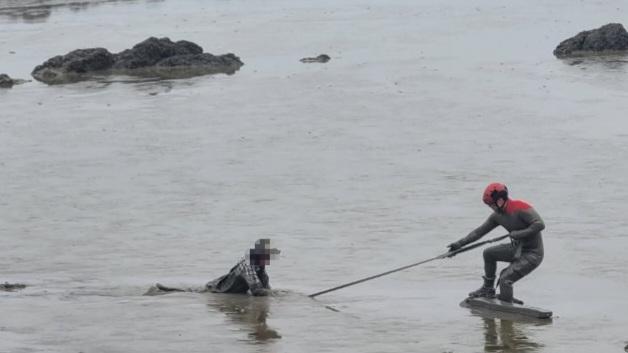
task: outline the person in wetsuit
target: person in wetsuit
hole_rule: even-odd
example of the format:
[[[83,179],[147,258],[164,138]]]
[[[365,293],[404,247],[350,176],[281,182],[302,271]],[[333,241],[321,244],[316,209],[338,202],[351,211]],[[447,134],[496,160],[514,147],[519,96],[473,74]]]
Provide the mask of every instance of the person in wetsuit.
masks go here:
[[[496,296],[494,287],[497,267],[497,261],[507,262],[511,264],[501,271],[498,283],[500,291],[497,298],[503,301],[523,303],[513,297],[513,283],[524,277],[540,265],[544,256],[543,242],[541,232],[545,227],[543,220],[531,205],[525,201],[510,199],[506,185],[499,183],[492,183],[484,190],[483,201],[494,211],[482,225],[472,231],[465,237],[448,245],[450,251],[456,250],[467,244],[476,241],[501,224],[508,232],[512,243],[496,245],[485,249],[483,254],[485,275],[482,287],[468,294],[472,297],[485,297],[492,298]]]
[[[222,276],[206,284],[207,290],[217,293],[238,293],[245,294],[250,291],[253,296],[264,296],[270,293],[269,277],[266,271],[266,266],[270,264],[270,259],[279,253],[278,249],[270,248],[270,239],[260,239],[255,242],[255,246],[246,253],[234,267],[232,267],[228,274]]]

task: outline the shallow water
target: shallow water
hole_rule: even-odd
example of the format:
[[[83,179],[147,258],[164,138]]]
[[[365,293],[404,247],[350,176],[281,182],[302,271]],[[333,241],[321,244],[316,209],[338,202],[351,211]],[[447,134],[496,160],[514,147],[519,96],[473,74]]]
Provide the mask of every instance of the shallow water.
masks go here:
[[[560,41],[582,30],[625,19],[624,1],[542,2],[507,4],[484,1],[425,2],[333,1],[93,1],[78,11],[67,1],[38,2],[54,6],[38,21],[6,14],[16,1],[0,1],[0,70],[15,78],[29,78],[30,70],[50,57],[76,49],[97,46],[118,52],[154,35],[194,41],[213,54],[233,52],[246,64],[236,74],[154,82],[123,77],[50,87],[34,81],[0,92],[0,233],[3,243],[0,259],[0,280],[28,284],[22,292],[0,292],[0,352],[346,352],[495,352],[619,352],[628,342],[628,293],[625,176],[628,172],[627,70],[624,59],[559,61],[550,54]],[[546,220],[544,264],[516,287],[516,295],[532,305],[552,309],[557,317],[549,324],[486,319],[458,306],[465,294],[480,285],[481,251],[466,253],[308,300],[307,294],[438,255],[449,242],[464,235],[489,215],[479,198],[484,185],[495,180],[507,182],[514,197],[531,201]],[[155,282],[194,287],[226,272],[259,236],[271,237],[283,256],[269,267],[272,285],[283,292],[272,298],[225,297],[208,294],[178,293],[154,297],[141,295]],[[333,59],[325,64],[302,64],[298,59],[325,53]]]

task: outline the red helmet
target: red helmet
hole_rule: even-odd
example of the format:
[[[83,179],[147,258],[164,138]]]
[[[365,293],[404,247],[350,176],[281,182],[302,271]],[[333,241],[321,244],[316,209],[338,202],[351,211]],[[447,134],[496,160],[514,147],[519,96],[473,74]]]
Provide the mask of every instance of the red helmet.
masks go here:
[[[497,200],[502,199],[505,201],[508,200],[508,189],[504,184],[500,183],[490,183],[486,188],[483,195],[483,202],[489,206],[497,204]]]

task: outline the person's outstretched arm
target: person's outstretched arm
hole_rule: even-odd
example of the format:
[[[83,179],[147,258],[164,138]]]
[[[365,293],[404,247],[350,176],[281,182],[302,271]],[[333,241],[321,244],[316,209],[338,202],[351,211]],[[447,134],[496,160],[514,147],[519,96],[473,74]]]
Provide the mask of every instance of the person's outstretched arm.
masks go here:
[[[456,250],[468,244],[476,241],[494,229],[499,225],[494,219],[494,214],[491,214],[485,222],[481,225],[472,231],[465,237],[455,242],[448,245],[451,251]]]

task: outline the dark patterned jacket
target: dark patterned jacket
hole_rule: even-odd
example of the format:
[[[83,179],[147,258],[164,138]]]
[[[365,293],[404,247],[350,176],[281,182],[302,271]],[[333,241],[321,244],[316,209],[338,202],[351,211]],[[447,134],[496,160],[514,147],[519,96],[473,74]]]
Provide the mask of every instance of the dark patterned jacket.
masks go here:
[[[270,290],[269,278],[264,267],[251,265],[244,256],[228,273],[206,284],[207,289],[213,292],[220,293],[246,293],[249,291],[254,295],[266,295],[269,288]]]

